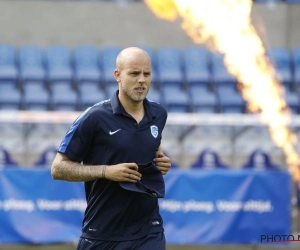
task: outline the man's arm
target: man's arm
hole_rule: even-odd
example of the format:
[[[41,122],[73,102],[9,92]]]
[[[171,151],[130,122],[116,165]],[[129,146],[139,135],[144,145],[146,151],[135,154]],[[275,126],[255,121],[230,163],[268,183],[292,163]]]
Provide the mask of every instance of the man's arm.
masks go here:
[[[156,152],[156,158],[154,160],[155,163],[162,173],[164,175],[168,172],[171,166],[171,162],[170,158],[164,155],[161,144]]]
[[[83,165],[79,163],[75,162],[71,160],[65,155],[58,152],[52,164],[51,171],[52,178],[56,180],[60,180],[76,182],[84,182],[91,181],[102,178],[108,179],[114,181],[119,181],[136,182],[141,179],[141,175],[138,171],[138,166],[134,163],[123,163],[115,165]]]

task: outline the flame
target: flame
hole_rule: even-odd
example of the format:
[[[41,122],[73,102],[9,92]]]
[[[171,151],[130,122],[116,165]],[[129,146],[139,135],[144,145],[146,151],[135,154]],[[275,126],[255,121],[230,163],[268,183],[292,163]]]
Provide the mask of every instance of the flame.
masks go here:
[[[290,130],[288,126],[290,122],[290,111],[283,97],[284,89],[280,83],[275,79],[275,69],[265,55],[265,50],[262,42],[251,22],[251,18],[252,0],[148,0],[144,0],[146,4],[157,17],[172,21],[179,17],[182,19],[182,27],[195,44],[205,44],[212,50],[224,54],[224,62],[228,70],[231,74],[235,75],[239,83],[238,87],[242,95],[246,102],[249,111],[259,113],[263,122],[269,126],[269,130],[274,143],[281,148],[286,157],[287,164],[293,178],[296,182],[300,180],[300,158],[295,148],[297,141],[296,135]]]

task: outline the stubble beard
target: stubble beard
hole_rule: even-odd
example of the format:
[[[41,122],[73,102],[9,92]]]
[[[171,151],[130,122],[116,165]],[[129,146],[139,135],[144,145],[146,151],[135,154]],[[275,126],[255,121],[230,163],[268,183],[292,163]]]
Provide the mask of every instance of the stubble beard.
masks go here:
[[[144,100],[146,97],[149,90],[149,88],[148,90],[147,88],[145,93],[140,95],[141,94],[137,94],[133,92],[136,90],[132,89],[127,89],[122,83],[122,88],[123,92],[128,99],[134,102],[140,102],[144,101]]]

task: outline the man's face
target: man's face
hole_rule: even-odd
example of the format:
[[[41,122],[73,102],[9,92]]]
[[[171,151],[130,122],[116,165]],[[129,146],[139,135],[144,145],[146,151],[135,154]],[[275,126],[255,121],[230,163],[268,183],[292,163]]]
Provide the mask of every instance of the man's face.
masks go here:
[[[150,60],[146,55],[139,53],[140,54],[135,54],[124,61],[123,66],[119,71],[118,69],[116,73],[118,76],[119,90],[119,94],[126,99],[135,102],[140,102],[144,100],[149,90],[151,83],[151,64]]]

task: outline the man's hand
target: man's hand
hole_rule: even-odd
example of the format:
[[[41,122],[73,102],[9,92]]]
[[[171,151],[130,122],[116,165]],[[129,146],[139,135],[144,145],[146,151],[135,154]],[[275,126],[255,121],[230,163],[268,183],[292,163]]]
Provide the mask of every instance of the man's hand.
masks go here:
[[[106,166],[105,173],[105,178],[113,181],[117,181],[119,182],[124,181],[136,183],[137,181],[141,180],[141,173],[138,172],[138,165],[135,163],[122,163],[120,164],[114,165],[110,165]]]
[[[157,150],[156,157],[154,160],[155,163],[158,168],[159,168],[163,175],[165,175],[169,170],[171,166],[171,161],[169,157],[165,156],[162,152],[158,151]]]

